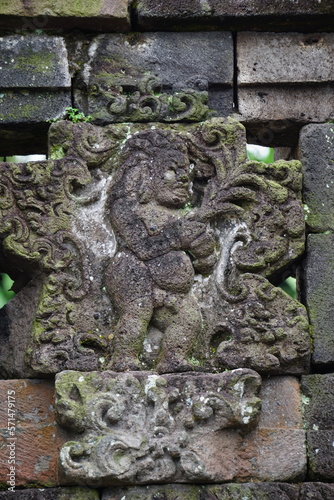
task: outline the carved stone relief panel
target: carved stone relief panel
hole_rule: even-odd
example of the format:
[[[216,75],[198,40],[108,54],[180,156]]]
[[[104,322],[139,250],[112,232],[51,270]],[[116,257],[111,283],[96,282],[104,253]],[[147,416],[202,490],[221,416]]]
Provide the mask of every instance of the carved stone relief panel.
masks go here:
[[[16,280],[18,288],[29,279],[40,286],[38,304],[31,323],[18,331],[13,326],[8,335],[15,356],[15,336],[27,338],[25,366],[20,372],[47,374],[69,369],[88,370],[112,369],[116,371],[153,369],[161,373],[192,370],[207,371],[246,367],[265,373],[302,373],[307,371],[309,360],[309,338],[307,317],[304,307],[273,285],[304,249],[304,218],[300,200],[301,168],[299,161],[278,161],[271,165],[247,160],[243,126],[231,119],[213,119],[196,125],[130,124],[110,125],[102,128],[86,123],[58,122],[51,127],[50,138],[51,159],[44,162],[21,164],[2,163],[0,173],[1,190],[0,209],[1,263]],[[5,346],[1,364],[11,373]],[[14,299],[19,304],[24,288]]]
[[[173,33],[161,32],[155,33],[107,34],[95,37],[89,45],[86,61],[76,80],[74,94],[75,106],[92,116],[96,124],[102,124],[120,122],[198,122],[218,113],[221,117],[233,113],[233,47],[232,34],[227,32],[207,32],[197,33],[196,37],[191,33]]]
[[[161,376],[151,373],[80,372],[66,371],[56,376],[56,407],[58,423],[74,431],[74,440],[65,443],[60,452],[60,464],[65,480],[75,484],[82,483],[95,486],[108,485],[175,481],[180,482],[217,481],[230,478],[238,474],[237,457],[239,436],[249,433],[256,424],[260,411],[261,401],[258,396],[262,380],[256,372],[246,369],[238,369],[220,374],[173,374]],[[216,453],[220,456],[227,445],[230,451],[229,461],[213,459]]]

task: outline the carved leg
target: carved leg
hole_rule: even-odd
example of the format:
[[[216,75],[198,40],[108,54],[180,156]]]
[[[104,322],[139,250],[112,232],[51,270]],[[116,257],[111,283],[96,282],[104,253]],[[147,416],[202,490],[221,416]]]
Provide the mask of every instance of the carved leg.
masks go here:
[[[142,349],[142,343],[145,337],[148,325],[153,313],[153,287],[151,277],[144,263],[139,260],[130,252],[122,252],[116,256],[106,273],[106,287],[113,301],[119,315],[119,319],[114,334],[114,348],[110,368],[116,371],[131,370],[137,370],[141,368],[140,362],[138,357]]]
[[[198,340],[201,332],[201,317],[198,305],[195,298],[188,295],[178,301],[178,312],[175,314],[170,313],[170,321],[164,333],[162,351],[162,356],[156,368],[159,373],[166,373],[192,370],[195,366],[189,358],[191,349],[196,341]]]

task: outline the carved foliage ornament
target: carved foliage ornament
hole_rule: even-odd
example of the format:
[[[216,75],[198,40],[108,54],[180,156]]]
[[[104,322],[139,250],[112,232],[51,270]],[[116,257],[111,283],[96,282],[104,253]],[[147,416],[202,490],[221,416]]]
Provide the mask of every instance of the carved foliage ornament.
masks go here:
[[[213,119],[197,125],[111,125],[101,128],[88,124],[57,123],[51,127],[50,140],[52,157],[59,159],[27,164],[1,163],[0,233],[2,241],[2,254],[14,275],[19,271],[37,276],[41,283],[41,292],[26,360],[36,373],[53,373],[66,369],[92,370],[108,368],[116,371],[154,369],[161,373],[174,371],[205,370],[246,367],[266,373],[300,373],[307,370],[309,358],[309,338],[306,312],[302,305],[271,284],[302,253],[304,246],[304,218],[300,201],[301,167],[298,161],[278,161],[271,165],[246,160],[244,127],[234,120]]]
[[[261,405],[258,395],[261,383],[260,376],[251,370],[240,369],[216,375],[185,374],[158,376],[152,373],[141,374],[137,372],[122,374],[111,372],[64,372],[56,376],[56,408],[58,423],[75,433],[75,440],[67,442],[62,448],[60,454],[61,469],[66,479],[77,484],[81,482],[95,486],[121,484],[180,481],[186,482],[215,480],[217,474],[212,467],[211,456],[214,451],[205,445],[208,433],[216,434],[218,440],[224,429],[236,429],[246,434],[256,425]]]

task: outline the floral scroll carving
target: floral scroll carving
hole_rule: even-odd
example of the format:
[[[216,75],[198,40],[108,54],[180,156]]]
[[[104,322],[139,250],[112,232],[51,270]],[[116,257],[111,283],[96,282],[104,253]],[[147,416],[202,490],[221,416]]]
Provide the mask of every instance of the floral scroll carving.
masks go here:
[[[244,127],[231,119],[213,119],[196,125],[132,124],[109,125],[103,128],[84,123],[61,122],[53,125],[50,132],[50,149],[53,159],[42,163],[20,164],[1,164],[1,218],[2,260],[7,262],[14,277],[18,269],[40,280],[42,287],[25,362],[37,373],[54,373],[65,369],[96,370],[109,368],[116,371],[153,369],[161,373],[192,370],[207,371],[241,367],[253,368],[263,373],[301,373],[307,371],[310,351],[307,316],[303,306],[274,285],[291,263],[304,251],[304,218],[300,200],[301,167],[298,161],[278,161],[271,165],[246,160]]]
[[[66,480],[97,486],[103,485],[177,481],[186,482],[215,480],[217,473],[212,470],[211,453],[204,444],[208,433],[223,434],[227,428],[246,434],[252,430],[257,422],[262,402],[258,396],[261,384],[260,376],[252,370],[240,369],[221,374],[209,375],[184,374],[159,376],[153,373],[134,373],[118,374],[111,372],[100,373],[64,372],[56,376],[56,410],[59,424],[68,428],[75,438],[63,445],[60,454],[61,468]]]

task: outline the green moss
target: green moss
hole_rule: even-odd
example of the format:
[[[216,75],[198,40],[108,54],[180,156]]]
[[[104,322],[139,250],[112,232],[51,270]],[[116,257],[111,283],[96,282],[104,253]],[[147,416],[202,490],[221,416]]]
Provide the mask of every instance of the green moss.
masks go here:
[[[19,56],[15,58],[13,69],[17,69],[23,72],[31,72],[45,74],[49,73],[53,73],[54,69],[54,54],[50,52],[40,53],[42,52],[27,51],[23,56]]]
[[[50,159],[56,160],[64,158],[66,155],[66,154],[62,146],[60,145],[52,145],[50,149]]]

